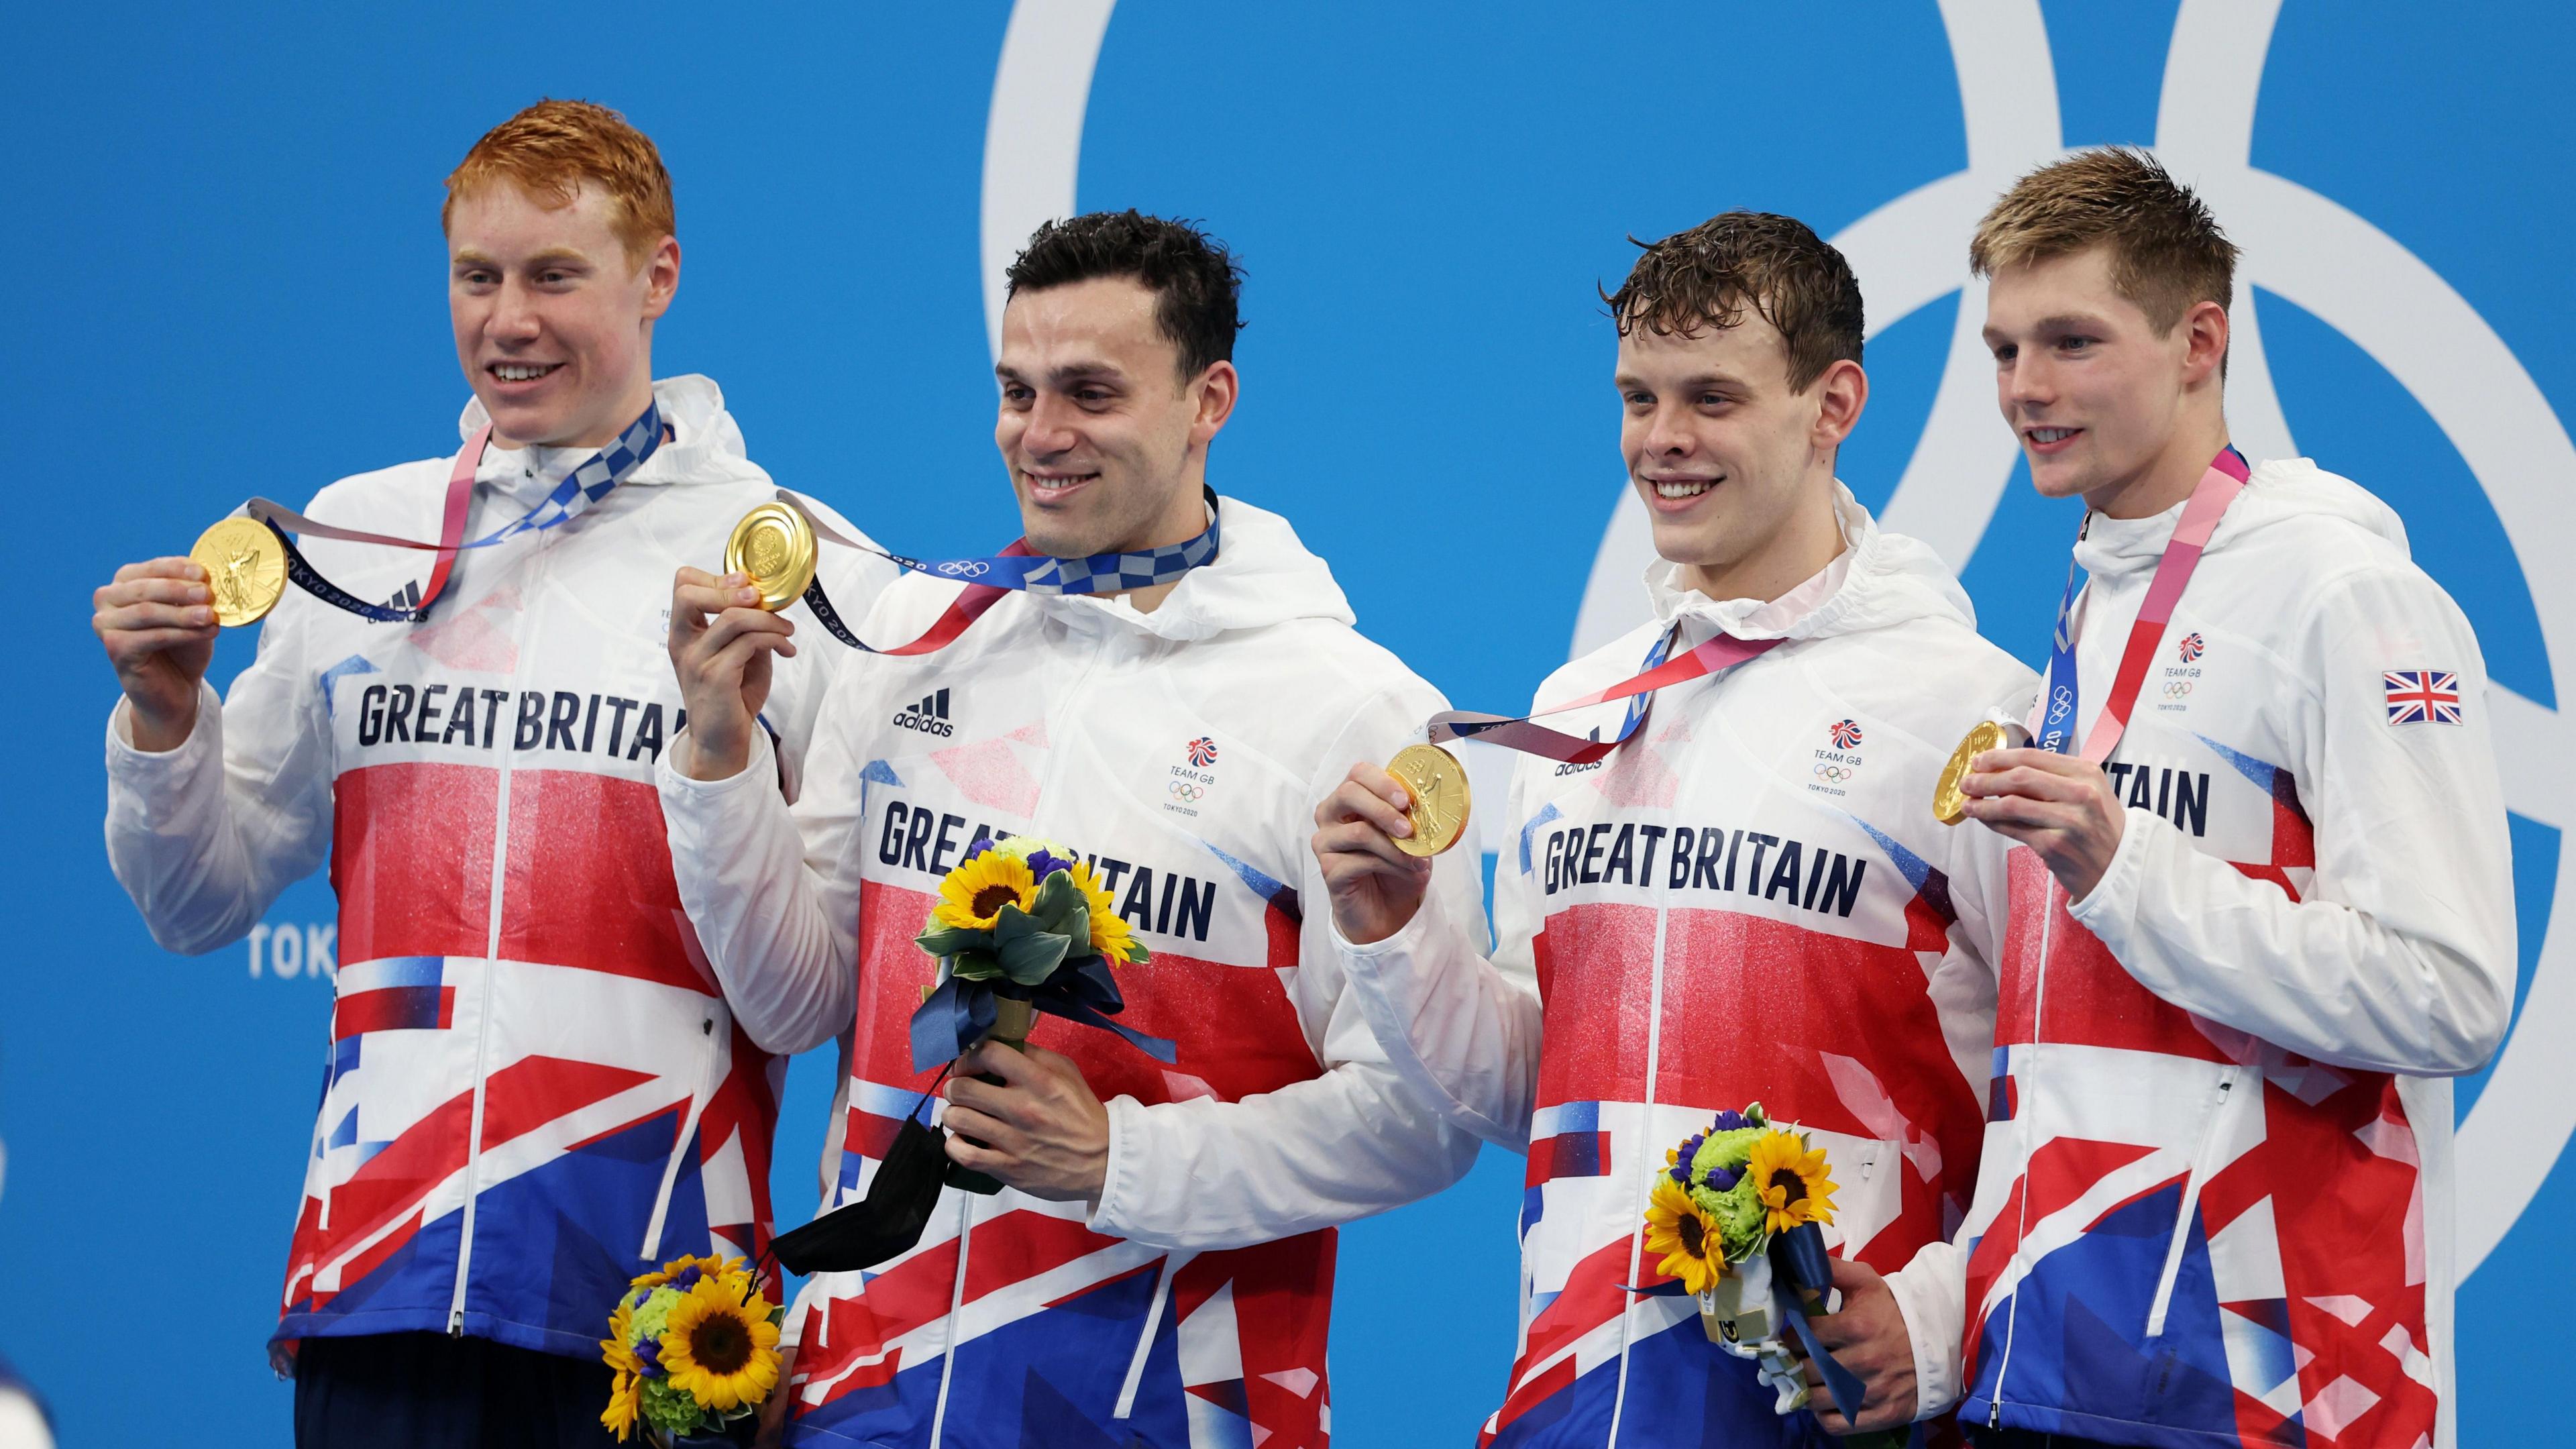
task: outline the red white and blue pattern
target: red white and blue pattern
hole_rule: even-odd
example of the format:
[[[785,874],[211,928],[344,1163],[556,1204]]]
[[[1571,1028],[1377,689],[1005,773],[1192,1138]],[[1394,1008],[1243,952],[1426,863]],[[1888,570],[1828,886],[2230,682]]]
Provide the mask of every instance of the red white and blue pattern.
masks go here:
[[[2067,910],[2067,898],[2032,852],[2013,851],[2014,922],[2001,965],[1988,1172],[2018,1172],[1990,1221],[1971,1223],[1966,1422],[2175,1449],[2234,1444],[2328,1449],[2421,1449],[2432,1442],[2437,1403],[2428,1346],[2422,1176],[2415,1136],[2390,1075],[2315,1064],[2151,996]],[[2314,876],[2314,835],[2289,772],[2201,736],[2232,772],[2217,788],[2259,792],[2269,843],[2235,868],[2298,899]]]
[[[1189,742],[1187,752],[1190,763],[1194,766],[1202,768],[1212,765],[1218,756],[1218,749],[1212,738],[1201,736]]]
[[[1852,719],[1847,718],[1834,722],[1830,729],[1830,736],[1836,748],[1847,750],[1858,747],[1862,742],[1864,733],[1860,725]]]
[[[499,770],[411,760],[346,769],[337,777],[332,873],[340,898],[341,953],[328,1067],[276,1338],[455,1329],[522,1347],[577,1356],[594,1354],[604,1312],[631,1276],[683,1250],[756,1258],[769,1237],[769,1154],[784,1063],[759,1051],[731,1023],[693,957],[671,872],[652,783],[578,770],[515,769],[504,803]],[[491,899],[495,835],[512,843],[496,922]]]
[[[2455,671],[2385,671],[2383,681],[2389,725],[2427,723],[2458,725],[2462,723],[2462,705]]]
[[[2187,664],[2198,661],[2205,653],[2205,640],[2200,632],[2192,632],[2185,635],[2179,642],[2177,648],[2177,655],[2180,661]]]

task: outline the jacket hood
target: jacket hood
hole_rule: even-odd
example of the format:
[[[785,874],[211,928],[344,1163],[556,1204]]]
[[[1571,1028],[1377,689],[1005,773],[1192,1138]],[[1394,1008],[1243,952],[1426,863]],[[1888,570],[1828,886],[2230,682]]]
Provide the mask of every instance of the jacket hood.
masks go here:
[[[1973,606],[1946,566],[1930,547],[1910,537],[1882,531],[1845,485],[1836,482],[1834,506],[1847,546],[1842,554],[1815,576],[1775,600],[1715,600],[1677,584],[1679,565],[1660,559],[1646,571],[1646,582],[1659,622],[1685,617],[1741,639],[1807,639],[1865,632],[1923,618],[1947,619],[1974,628]]]
[[[702,375],[690,374],[655,381],[654,396],[673,435],[625,481],[627,485],[751,481],[765,481],[766,475],[748,460],[746,442],[715,381]],[[525,450],[528,463],[538,477],[552,478],[586,458],[593,449],[533,448]],[[459,417],[459,440],[467,439],[490,421],[479,398],[470,398]]]
[[[2207,546],[2212,551],[2226,549],[2281,525],[2318,519],[2338,520],[2389,541],[2405,556],[2408,552],[2407,535],[2398,514],[2374,495],[2349,480],[2323,470],[2307,458],[2266,461],[2253,468],[2247,485],[2227,509]],[[2118,519],[2092,514],[2075,549],[2075,561],[2089,573],[2115,575],[2154,568],[2178,524],[2184,503],[2147,518]]]
[[[1187,573],[1155,611],[1139,612],[1123,597],[1035,595],[1041,605],[1083,618],[1088,610],[1158,637],[1173,640],[1201,640],[1229,630],[1256,628],[1306,617],[1351,625],[1356,619],[1324,560],[1307,550],[1286,519],[1236,499],[1219,498],[1220,547],[1216,559]]]

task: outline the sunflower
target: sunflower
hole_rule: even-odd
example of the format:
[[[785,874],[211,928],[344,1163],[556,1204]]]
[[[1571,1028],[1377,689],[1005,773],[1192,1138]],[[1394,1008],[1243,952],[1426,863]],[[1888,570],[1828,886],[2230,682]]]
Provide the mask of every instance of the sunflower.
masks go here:
[[[684,1291],[695,1282],[697,1275],[711,1275],[742,1271],[744,1260],[740,1258],[727,1258],[716,1255],[684,1255],[665,1264],[661,1269],[631,1279],[630,1289],[645,1290],[674,1283]],[[630,1300],[640,1307],[642,1296],[630,1293]]]
[[[1799,1134],[1771,1130],[1755,1140],[1746,1170],[1765,1209],[1769,1232],[1786,1231],[1808,1221],[1832,1224],[1834,1207],[1831,1194],[1837,1185],[1827,1177],[1826,1155],[1822,1149],[1810,1149]]]
[[[941,881],[939,902],[932,912],[935,923],[963,930],[990,930],[995,926],[1002,906],[1009,905],[1026,911],[1032,906],[1036,881],[1026,861],[996,850],[986,852],[958,865]]]
[[[615,1375],[610,1399],[600,1418],[604,1427],[613,1432],[620,1443],[628,1439],[637,1420],[640,1404],[640,1392],[636,1375],[621,1371]]]
[[[661,1361],[673,1389],[685,1392],[710,1412],[725,1413],[747,1404],[758,1404],[775,1386],[779,1376],[778,1327],[770,1321],[770,1304],[756,1296],[747,1303],[714,1280],[702,1280],[670,1314],[661,1343]]]
[[[1685,1290],[1694,1295],[1708,1291],[1726,1270],[1719,1229],[1688,1193],[1666,1175],[1657,1177],[1646,1216],[1645,1251],[1663,1255],[1657,1270],[1680,1280]]]
[[[1143,952],[1130,927],[1116,911],[1106,890],[1099,885],[1097,876],[1089,864],[1077,861],[1071,867],[1073,881],[1084,895],[1088,914],[1090,947],[1115,967],[1141,959]]]

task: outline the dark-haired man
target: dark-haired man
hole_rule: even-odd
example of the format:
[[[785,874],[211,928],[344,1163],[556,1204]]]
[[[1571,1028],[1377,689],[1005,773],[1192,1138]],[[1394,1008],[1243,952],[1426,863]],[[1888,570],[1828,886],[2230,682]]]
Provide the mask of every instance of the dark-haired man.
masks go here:
[[[1817,1416],[1776,1413],[1776,1386],[1711,1340],[1677,1261],[1647,1247],[1651,1214],[1706,1266],[1715,1240],[1666,1168],[1676,1145],[1754,1100],[1828,1151],[1840,1314],[1819,1321],[1824,1342],[1864,1381],[1863,1426],[1897,1425],[1953,1400],[1959,1327],[1950,1233],[1967,1209],[1977,1169],[1996,939],[2004,910],[2002,849],[1935,824],[1930,802],[1950,745],[1991,705],[2028,699],[2030,673],[1976,635],[1965,596],[1927,547],[1879,529],[1834,476],[1837,453],[1865,405],[1862,296],[1843,257],[1792,218],[1733,211],[1648,246],[1609,304],[1616,328],[1622,450],[1663,559],[1647,576],[1655,620],[1553,674],[1535,695],[1541,709],[1597,696],[1656,666],[1680,673],[1645,699],[1618,698],[1549,716],[1558,743],[1507,729],[1526,748],[1505,806],[1512,841],[1494,883],[1499,947],[1488,961],[1481,922],[1427,891],[1421,863],[1396,849],[1405,794],[1374,766],[1357,767],[1318,813],[1316,842],[1352,987],[1397,1066],[1466,1127],[1531,1159],[1522,1230],[1526,1301],[1521,1349],[1489,1433],[1498,1445],[1830,1443]]]
[[[1967,779],[1970,816],[2013,842],[2011,947],[2001,962],[1993,1126],[1968,1267],[1968,1398],[1961,1414],[2005,1444],[2447,1446],[2454,1443],[2452,1076],[2479,1068],[2502,1040],[2514,998],[2515,922],[2507,831],[2477,639],[2459,608],[2409,557],[2403,524],[2381,500],[2303,458],[2250,464],[2230,445],[2222,392],[2236,251],[2204,204],[2145,152],[2103,147],[2024,176],[1979,223],[1969,263],[1990,281],[1984,335],[1996,358],[1999,402],[2042,495],[2086,500],[2075,556],[2088,581],[2066,598],[2032,748],[1987,752]]]
[[[869,1272],[820,1277],[797,1312],[791,1443],[1322,1445],[1335,1225],[1437,1191],[1465,1171],[1477,1144],[1400,1085],[1341,986],[1304,840],[1313,809],[1355,759],[1385,759],[1440,702],[1435,692],[1359,634],[1332,575],[1279,517],[1207,491],[1208,449],[1236,406],[1237,268],[1221,246],[1189,226],[1130,213],[1085,215],[1041,228],[1009,271],[996,436],[1031,550],[1122,575],[1116,595],[1009,593],[937,653],[872,661],[832,695],[802,799],[782,802],[742,680],[753,662],[785,648],[790,627],[703,574],[681,578],[673,652],[692,711],[661,784],[684,897],[718,976],[770,1007],[750,1029],[781,1051],[812,1047],[854,1027],[838,1202],[862,1196],[903,1115],[930,1080],[914,1071],[906,1029],[934,966],[913,943],[946,872],[980,836],[1021,832],[1064,841],[1091,858],[1153,959],[1119,970],[1127,1024],[1178,1042],[1169,1068],[1104,1033],[1042,1021],[1028,1054],[981,1048],[946,1087],[950,1156],[1009,1185],[996,1197],[946,1191],[917,1247]],[[959,597],[959,587],[915,573],[891,590],[862,633],[884,645],[920,637]],[[1437,872],[1450,910],[1476,909],[1475,879],[1463,860]]]

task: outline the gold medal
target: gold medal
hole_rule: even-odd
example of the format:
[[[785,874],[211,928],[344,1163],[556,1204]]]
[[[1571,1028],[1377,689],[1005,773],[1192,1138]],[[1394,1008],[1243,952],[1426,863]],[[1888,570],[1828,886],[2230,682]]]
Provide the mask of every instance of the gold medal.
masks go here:
[[[2004,726],[1990,720],[1981,722],[1968,732],[1940,772],[1934,795],[1933,812],[1939,823],[1955,826],[1966,818],[1967,799],[1961,788],[1962,779],[1970,770],[1972,760],[1983,752],[2003,747],[2006,741]]]
[[[724,564],[726,573],[744,573],[761,595],[758,606],[774,613],[801,597],[814,578],[817,560],[817,541],[812,526],[803,515],[783,502],[773,501],[754,507],[735,527],[726,546]]]
[[[225,627],[238,627],[259,621],[281,598],[287,583],[286,551],[268,525],[251,517],[227,517],[206,530],[190,549],[189,557],[205,569],[213,598],[212,605],[216,622]]]
[[[1384,769],[1406,789],[1411,801],[1408,812],[1414,834],[1392,840],[1399,850],[1420,857],[1436,856],[1454,846],[1462,836],[1471,803],[1467,773],[1455,756],[1434,744],[1413,744],[1398,752]]]

